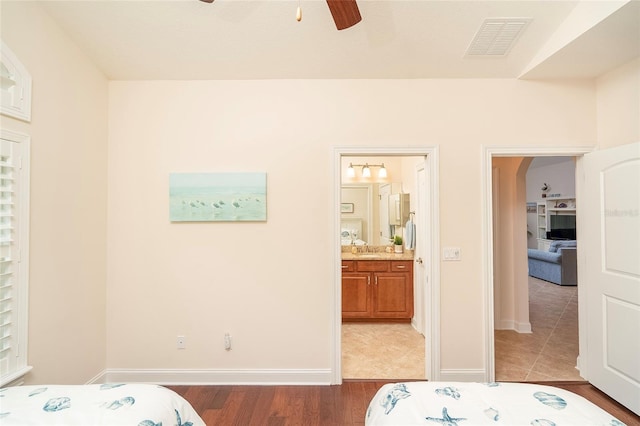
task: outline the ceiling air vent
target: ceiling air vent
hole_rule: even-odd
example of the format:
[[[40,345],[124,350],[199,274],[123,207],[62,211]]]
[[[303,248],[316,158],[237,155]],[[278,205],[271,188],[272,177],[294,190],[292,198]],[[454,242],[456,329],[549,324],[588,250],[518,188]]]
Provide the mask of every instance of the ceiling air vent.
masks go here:
[[[503,56],[508,54],[517,38],[522,34],[527,25],[531,22],[532,18],[489,18],[485,20],[476,34],[466,53],[467,56]]]

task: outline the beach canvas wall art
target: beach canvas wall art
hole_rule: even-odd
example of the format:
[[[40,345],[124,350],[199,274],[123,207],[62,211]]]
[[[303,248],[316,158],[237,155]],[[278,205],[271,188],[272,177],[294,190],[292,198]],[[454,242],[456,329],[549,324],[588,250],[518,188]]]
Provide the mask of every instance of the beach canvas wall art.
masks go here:
[[[169,179],[170,221],[175,222],[197,222],[220,221],[230,222],[241,221],[266,221],[267,208],[266,189],[266,173],[171,173]]]

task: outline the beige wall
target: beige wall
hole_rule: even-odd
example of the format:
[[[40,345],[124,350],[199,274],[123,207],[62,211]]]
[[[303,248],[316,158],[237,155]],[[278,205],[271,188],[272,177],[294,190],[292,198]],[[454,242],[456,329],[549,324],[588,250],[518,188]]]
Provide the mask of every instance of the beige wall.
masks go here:
[[[600,77],[597,81],[598,141],[601,148],[611,147],[640,141],[640,59],[636,59]]]
[[[330,308],[333,298],[331,251],[331,184],[332,151],[335,146],[440,146],[441,241],[444,246],[462,247],[463,261],[442,263],[442,365],[444,369],[482,369],[484,361],[481,218],[481,145],[581,145],[595,139],[595,91],[592,83],[547,83],[504,80],[347,81],[110,82],[110,104],[107,353],[110,368],[134,368],[321,369],[330,367]],[[253,224],[213,223],[198,224],[168,223],[168,173],[181,171],[264,171],[268,173],[268,222]],[[230,353],[223,350],[222,337],[227,330],[233,334],[235,347]],[[186,334],[188,350],[175,350],[175,335]]]
[[[33,77],[32,122],[27,123],[2,116],[1,127],[31,135],[31,193],[29,349],[28,363],[35,368],[26,377],[26,383],[83,383],[102,372],[105,366],[106,203],[107,115],[107,80],[67,39],[34,2],[2,2],[1,37],[23,63]]]

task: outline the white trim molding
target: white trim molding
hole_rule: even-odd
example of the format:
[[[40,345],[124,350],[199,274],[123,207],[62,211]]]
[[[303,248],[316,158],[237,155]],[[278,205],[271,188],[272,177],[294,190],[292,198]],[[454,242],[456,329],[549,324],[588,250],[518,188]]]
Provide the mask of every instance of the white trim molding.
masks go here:
[[[460,382],[486,382],[485,377],[485,373],[484,369],[443,369],[440,374],[439,381]]]
[[[498,324],[494,324],[496,330],[511,330],[515,331],[519,333],[528,334],[532,333],[532,330],[530,322],[517,322],[513,320],[501,320]]]
[[[164,385],[331,385],[331,373],[329,369],[272,369],[254,370],[242,369],[236,370],[228,369],[106,369],[104,373],[92,379],[92,383],[118,383],[122,382],[135,383],[144,383]]]

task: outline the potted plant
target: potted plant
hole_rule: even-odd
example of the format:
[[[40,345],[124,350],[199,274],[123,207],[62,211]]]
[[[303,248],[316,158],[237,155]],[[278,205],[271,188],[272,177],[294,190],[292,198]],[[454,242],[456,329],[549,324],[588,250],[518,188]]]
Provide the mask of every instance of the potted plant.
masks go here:
[[[395,237],[394,235],[394,249],[395,253],[402,253],[403,251],[403,239],[400,235],[396,235]]]

